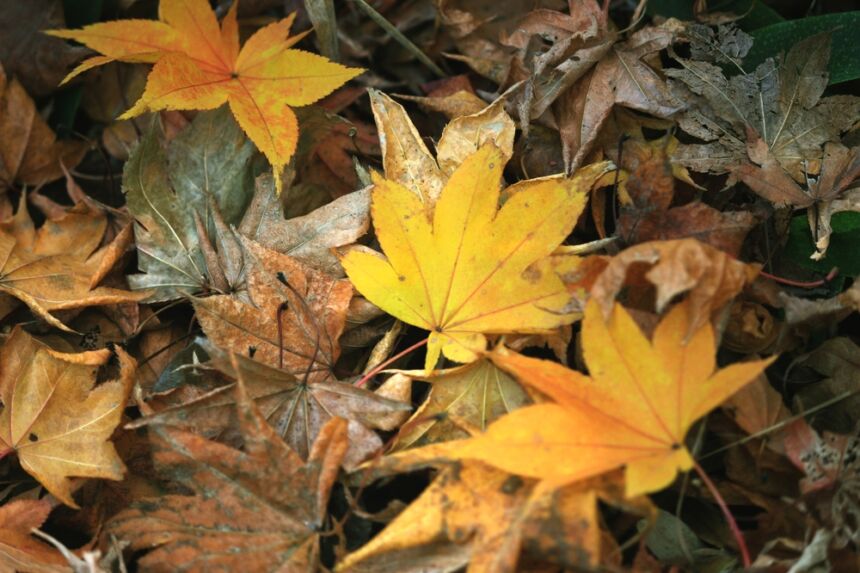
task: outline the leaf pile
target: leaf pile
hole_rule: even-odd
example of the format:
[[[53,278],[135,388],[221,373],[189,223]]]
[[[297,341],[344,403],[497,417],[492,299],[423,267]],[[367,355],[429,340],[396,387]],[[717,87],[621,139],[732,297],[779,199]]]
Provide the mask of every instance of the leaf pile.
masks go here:
[[[39,0],[0,8],[0,571],[118,573],[127,571],[384,572],[766,571],[776,573],[855,571],[860,540],[860,348],[857,333],[860,215],[860,108],[849,28],[859,15],[816,2],[805,18],[773,2],[647,2],[431,0],[367,3],[176,0],[110,3]]]

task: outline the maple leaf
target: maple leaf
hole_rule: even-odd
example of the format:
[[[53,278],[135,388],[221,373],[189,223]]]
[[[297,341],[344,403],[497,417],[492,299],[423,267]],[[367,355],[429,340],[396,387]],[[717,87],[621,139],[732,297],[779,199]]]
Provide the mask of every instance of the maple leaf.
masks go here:
[[[220,27],[207,0],[160,0],[158,22],[132,20],[94,24],[79,30],[53,30],[50,34],[79,42],[105,55],[87,60],[67,77],[66,81],[83,71],[113,60],[155,63],[141,99],[121,117],[127,119],[148,111],[179,109],[213,109],[227,103],[239,124],[273,166],[277,188],[280,193],[280,173],[295,151],[298,135],[298,122],[290,106],[308,105],[327,95],[364,70],[341,66],[315,54],[290,48],[306,35],[288,36],[295,14],[258,30],[240,49],[237,16],[238,1],[232,4]]]
[[[825,143],[818,179],[807,178],[807,185],[802,187],[786,172],[761,138],[752,133],[748,140],[748,155],[755,163],[747,161],[731,168],[731,172],[759,195],[780,206],[787,205],[798,208],[807,208],[810,228],[814,234],[815,251],[810,258],[820,261],[825,255],[832,235],[831,218],[833,214],[844,211],[860,211],[860,192],[854,184],[860,176],[860,147],[849,148],[839,143]]]
[[[16,79],[8,80],[0,64],[0,147],[0,192],[13,185],[16,181],[28,185],[38,186],[63,176],[62,166],[72,168],[80,162],[89,146],[86,142],[74,141],[57,141],[56,136],[39,113],[32,99]]]
[[[274,191],[273,181],[268,176],[260,176],[256,181],[256,191],[238,229],[239,233],[267,248],[290,256],[332,276],[343,276],[343,271],[337,257],[331,249],[353,243],[366,232],[370,224],[370,192],[368,188],[358,190],[340,197],[302,216],[285,219],[282,211],[282,207]]]
[[[296,377],[307,376],[311,382],[332,378],[331,370],[340,353],[338,340],[344,328],[347,310],[353,293],[351,284],[346,279],[337,279],[307,266],[290,256],[266,249],[243,237],[241,241],[246,263],[247,299],[224,294],[193,300],[197,318],[207,336],[216,346],[243,355],[252,355],[255,360],[285,370]]]
[[[123,174],[123,187],[129,212],[135,218],[135,236],[141,274],[129,275],[129,284],[136,289],[152,289],[150,301],[165,301],[211,289],[217,292],[233,292],[243,283],[240,250],[228,225],[238,223],[254,190],[251,162],[253,149],[227,111],[223,109],[198,114],[194,121],[163,149],[159,142],[160,128],[155,122],[126,163]],[[212,255],[215,247],[220,247],[220,256]]]
[[[108,362],[112,353],[106,349],[74,354],[56,352],[39,343],[20,328],[15,328],[0,352],[0,392],[3,408],[0,412],[0,446],[3,455],[15,451],[22,467],[41,482],[53,495],[67,505],[77,507],[72,497],[72,483],[68,477],[93,477],[119,480],[123,478],[125,468],[109,438],[120,421],[134,379],[136,367],[135,361],[118,346],[116,352],[120,365],[119,379],[102,384],[93,389],[98,368]]]
[[[107,219],[104,212],[94,212],[85,205],[80,205],[54,219],[49,219],[37,231],[24,204],[26,196],[22,195],[22,201],[16,214],[11,218],[0,223],[0,298],[14,297],[25,303],[38,316],[55,327],[69,331],[68,327],[52,315],[51,311],[139,301],[147,297],[147,292],[131,292],[114,288],[97,286],[112,269],[124,252],[125,237],[119,236],[110,244],[98,249],[107,228]]]
[[[625,143],[623,153],[624,167],[631,173],[624,183],[624,189],[629,196],[629,204],[622,203],[621,211],[616,224],[620,237],[629,244],[653,240],[669,240],[690,237],[737,256],[747,234],[756,222],[756,218],[750,213],[745,211],[722,212],[700,201],[693,201],[680,206],[672,206],[675,192],[672,167],[667,157],[673,144],[670,139],[646,143],[632,140]]]
[[[0,509],[0,568],[10,571],[26,571],[30,573],[64,573],[68,571],[68,563],[57,550],[42,542],[35,539],[31,534],[32,530],[41,526],[47,518],[52,508],[50,503],[46,500],[20,499],[4,504]]]
[[[686,31],[697,59],[675,58],[683,67],[666,70],[679,97],[690,102],[690,106],[679,118],[680,129],[707,143],[683,145],[678,148],[674,158],[692,169],[702,172],[724,173],[737,163],[747,161],[747,150],[753,138],[760,137],[777,162],[796,179],[802,181],[805,173],[816,172],[824,143],[839,140],[840,135],[852,126],[860,110],[860,98],[845,95],[822,97],[827,81],[826,67],[830,54],[830,33],[812,36],[796,43],[783,58],[766,60],[753,71],[745,70],[742,63],[751,43],[743,32],[723,27],[716,36],[705,34],[700,26],[691,26]],[[721,64],[739,73],[727,77]]]
[[[589,296],[601,306],[606,317],[610,315],[615,300],[626,286],[628,306],[652,308],[660,313],[678,294],[687,293],[690,303],[688,334],[696,331],[706,322],[716,317],[717,313],[747,285],[753,282],[761,268],[757,265],[744,263],[719,250],[693,239],[678,239],[642,243],[628,248],[611,259],[590,287]]]
[[[390,431],[397,427],[400,418],[392,418],[410,410],[409,404],[385,398],[365,389],[335,380],[327,381],[300,379],[283,370],[269,366],[237,354],[232,360],[228,353],[201,339],[198,346],[211,357],[210,363],[233,380],[242,380],[248,397],[253,400],[262,415],[295,452],[305,459],[310,455],[313,443],[326,423],[335,416],[348,421],[347,431],[350,444],[343,461],[344,467],[352,469],[383,447],[383,442],[371,428]],[[155,414],[134,422],[130,427],[170,425],[191,430],[209,436],[229,436],[236,425],[231,415],[235,410],[235,396],[231,386],[223,386],[201,396],[159,411]]]
[[[465,159],[447,181],[433,210],[413,191],[393,181],[376,176],[372,199],[372,217],[377,236],[387,259],[368,249],[354,247],[340,261],[357,290],[380,308],[407,323],[430,331],[425,370],[433,370],[441,353],[458,362],[471,362],[486,345],[485,333],[542,332],[573,321],[577,314],[559,311],[571,298],[548,257],[570,232],[585,204],[587,189],[608,170],[609,163],[591,165],[572,178],[557,177],[525,181],[507,189],[508,201],[499,209],[500,184],[504,163],[502,153],[489,143]]]
[[[408,421],[404,423],[395,445],[397,450],[425,444],[467,437],[468,433],[462,427],[473,428],[478,431],[484,431],[487,425],[506,413],[531,402],[528,395],[519,383],[488,360],[482,359],[460,367],[439,371],[428,377],[419,372],[402,372],[408,375],[431,384],[431,390],[426,400]]]
[[[755,379],[772,360],[737,363],[715,372],[715,339],[711,324],[701,325],[685,343],[690,305],[687,301],[674,307],[659,324],[650,343],[627,312],[616,304],[608,321],[604,321],[600,307],[592,301],[586,309],[581,340],[590,377],[552,362],[530,358],[500,350],[490,354],[493,361],[525,384],[552,398],[553,402],[518,409],[490,425],[485,433],[470,439],[426,446],[424,457],[479,460],[512,473],[547,480],[551,483],[569,483],[625,466],[628,498],[661,489],[673,481],[678,470],[686,471],[695,464],[684,443],[687,430],[695,422],[743,386]],[[416,457],[421,450],[413,450],[410,455]]]
[[[163,474],[190,489],[196,495],[166,495],[141,501],[114,517],[107,525],[108,532],[131,542],[132,549],[149,551],[140,561],[141,569],[158,568],[166,564],[192,573],[215,570],[268,571],[274,570],[314,572],[318,570],[320,532],[324,524],[328,498],[347,447],[346,421],[334,418],[322,428],[306,462],[293,452],[267,423],[240,382],[236,387],[240,426],[244,440],[244,452],[209,440],[198,435],[164,427],[151,429],[155,464]]]
[[[468,565],[467,572],[517,572],[517,563],[523,548],[538,549],[539,555],[551,555],[553,562],[577,569],[596,563],[600,550],[600,528],[598,522],[597,500],[601,497],[613,502],[612,485],[600,492],[599,484],[553,489],[541,488],[536,480],[522,479],[479,462],[465,461],[452,467],[444,468],[425,491],[368,543],[345,558],[335,570],[339,573],[419,573],[427,571],[452,571]],[[376,469],[376,473],[417,468],[398,463],[391,467]]]

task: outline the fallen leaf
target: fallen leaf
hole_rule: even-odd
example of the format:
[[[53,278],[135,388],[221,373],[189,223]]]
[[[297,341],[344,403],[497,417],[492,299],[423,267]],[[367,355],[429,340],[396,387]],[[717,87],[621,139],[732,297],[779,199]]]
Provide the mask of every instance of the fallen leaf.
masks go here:
[[[806,188],[800,186],[782,167],[761,138],[754,135],[748,138],[749,155],[758,165],[747,161],[731,168],[731,172],[758,194],[779,206],[790,206],[796,208],[806,208],[816,250],[810,258],[819,260],[825,257],[832,233],[831,218],[833,214],[844,211],[860,211],[860,190],[853,186],[860,176],[860,147],[848,148],[838,143],[826,143],[824,147],[818,180],[807,179]]]
[[[522,479],[478,462],[467,462],[443,469],[426,490],[366,545],[347,556],[336,568],[337,573],[419,573],[429,571],[453,571],[467,565],[470,572],[482,571],[499,573],[518,571],[517,564],[522,549],[535,548],[540,555],[552,555],[555,563],[574,568],[585,567],[596,562],[599,554],[600,532],[596,503],[601,494],[592,487],[547,490],[539,487],[536,480]]]
[[[827,409],[826,421],[823,421],[823,427],[833,431],[850,432],[856,423],[856,413],[860,404],[860,397],[856,394],[860,389],[860,346],[848,337],[840,336],[828,339],[812,351],[797,358],[792,364],[792,372],[797,369],[810,369],[817,374],[817,381],[799,386],[793,397],[793,404],[798,411],[806,411],[838,396],[846,396],[841,400]]]
[[[118,346],[115,351],[120,363],[119,379],[101,384],[93,389],[98,368],[107,363],[112,354],[107,349],[75,354],[53,352],[17,327],[0,350],[0,398],[4,404],[0,416],[0,445],[3,456],[15,451],[23,468],[41,482],[54,496],[67,505],[77,507],[72,497],[72,483],[69,477],[91,477],[123,480],[125,467],[109,439],[120,421],[134,379],[136,366],[135,361]]]
[[[251,167],[252,148],[226,109],[200,113],[188,128],[169,143],[165,151],[159,143],[160,127],[154,124],[126,163],[123,175],[124,190],[129,212],[135,218],[135,234],[141,274],[129,275],[130,285],[136,289],[152,289],[151,301],[167,301],[218,286],[236,290],[242,281],[241,262],[234,254],[215,264],[206,258],[204,247],[213,239],[230,240],[230,233],[225,226],[217,227],[218,219],[222,217],[225,224],[234,224],[239,221],[253,193],[253,179]],[[199,217],[209,237],[202,237],[194,216]],[[221,285],[214,274],[222,271]]]
[[[555,363],[498,350],[489,357],[521,382],[545,394],[555,402],[516,409],[489,426],[486,432],[469,439],[427,446],[423,455],[430,458],[475,459],[515,474],[542,479],[556,485],[574,482],[625,466],[626,496],[631,497],[663,489],[675,479],[677,472],[691,469],[695,463],[685,445],[685,435],[692,424],[760,374],[772,360],[736,363],[715,372],[715,339],[711,324],[701,325],[686,341],[691,307],[688,301],[675,306],[659,324],[650,343],[621,305],[616,305],[606,323],[598,304],[592,301],[587,308],[583,325],[582,343],[590,377]],[[409,454],[414,458],[422,454],[415,449]]]
[[[467,437],[468,435],[463,426],[483,431],[487,425],[503,415],[530,402],[529,396],[516,380],[488,360],[482,359],[463,366],[435,372],[431,377],[423,376],[421,372],[403,372],[411,377],[431,384],[431,390],[424,403],[402,427],[394,446],[397,450],[432,443]]]
[[[9,571],[26,571],[30,573],[66,573],[68,569],[67,562],[57,550],[32,536],[31,531],[41,526],[47,518],[52,508],[48,500],[38,500],[22,499],[9,502],[0,507],[0,566]]]
[[[792,416],[783,400],[783,396],[772,387],[765,376],[759,376],[756,380],[740,389],[726,400],[723,406],[729,413],[733,419],[747,434],[752,435],[769,431]],[[782,438],[777,434],[776,438],[766,435],[762,436],[768,447],[780,454],[785,454]]]
[[[614,45],[589,74],[583,77],[558,103],[559,127],[566,170],[570,172],[582,165],[590,152],[614,106],[618,105],[644,112],[660,117],[667,117],[683,109],[685,105],[682,99],[675,97],[659,73],[649,63],[654,55],[674,42],[677,32],[672,22],[667,22],[664,26],[644,28],[632,34],[626,42]]]
[[[134,292],[103,286],[97,286],[118,261],[125,249],[116,244],[125,245],[125,238],[120,236],[105,247],[99,248],[108,225],[104,212],[94,212],[85,205],[80,205],[63,214],[57,219],[49,219],[37,230],[23,202],[12,219],[0,222],[0,258],[3,262],[0,272],[0,299],[14,297],[23,302],[38,316],[53,326],[68,331],[68,327],[52,315],[51,311],[140,301],[148,296],[147,292]]]
[[[13,186],[15,182],[27,185],[39,186],[63,176],[62,166],[72,168],[80,162],[89,146],[85,141],[58,141],[55,134],[38,112],[34,103],[17,79],[8,80],[2,66],[0,66],[0,148],[0,192]]]
[[[323,427],[306,462],[288,447],[267,423],[240,383],[236,387],[240,423],[244,442],[244,452],[190,433],[168,428],[150,428],[156,465],[165,477],[178,481],[195,495],[171,494],[141,501],[108,522],[107,532],[131,542],[131,549],[148,551],[139,561],[142,569],[162,568],[166,563],[192,573],[220,569],[258,572],[275,570],[318,572],[320,530],[324,528],[328,498],[347,446],[345,421],[335,418]]]
[[[716,249],[692,239],[681,239],[670,241],[655,241],[641,244],[628,248],[612,258],[595,282],[589,294],[602,307],[605,317],[610,315],[614,302],[625,285],[636,286],[629,294],[652,302],[657,312],[661,312],[676,295],[688,293],[690,305],[688,332],[691,334],[712,318],[748,284],[754,280],[759,270],[758,266],[743,263]],[[645,285],[653,287],[653,295],[648,290]]]
[[[471,362],[486,345],[484,333],[541,332],[574,321],[577,315],[559,311],[570,299],[548,257],[570,232],[586,201],[586,191],[608,168],[607,163],[590,166],[571,178],[556,177],[523,182],[506,190],[509,198],[499,211],[499,186],[504,165],[502,153],[490,143],[465,159],[446,184],[430,217],[428,204],[421,201],[420,195],[396,182],[377,176],[372,194],[372,218],[386,259],[370,249],[353,248],[340,261],[356,289],[377,306],[403,321],[430,331],[425,369],[433,370],[442,351],[446,357],[459,362]]]
[[[267,248],[290,256],[316,269],[335,276],[343,276],[343,271],[332,249],[353,243],[366,232],[370,224],[370,192],[367,188],[349,193],[303,216],[285,219],[274,191],[274,184],[270,178],[262,176],[256,180],[256,192],[239,226],[239,232]]]
[[[207,336],[216,346],[284,370],[297,377],[307,376],[310,382],[322,381],[333,377],[332,368],[340,353],[338,340],[344,328],[347,310],[353,291],[349,281],[335,278],[315,270],[288,256],[262,247],[242,237],[247,283],[247,301],[229,294],[193,299],[197,318]]]
[[[364,70],[341,66],[317,55],[290,48],[306,34],[288,37],[295,14],[260,29],[240,49],[236,6],[231,6],[220,27],[207,0],[160,0],[159,21],[130,20],[93,24],[78,30],[53,30],[50,35],[77,41],[103,54],[87,60],[67,77],[66,81],[79,73],[112,60],[155,63],[141,99],[121,117],[127,119],[145,112],[175,109],[213,109],[227,103],[239,124],[273,166],[277,191],[281,191],[280,174],[295,152],[298,136],[297,119],[290,106],[308,105],[327,95]]]
[[[648,143],[632,140],[625,144],[623,153],[624,167],[630,173],[624,184],[624,189],[631,199],[628,205],[623,204],[616,225],[618,234],[628,245],[647,241],[692,238],[735,256],[739,254],[745,238],[756,222],[754,215],[746,211],[720,211],[700,201],[693,201],[680,206],[672,206],[675,195],[674,170],[668,159],[669,147],[673,143],[669,138]]]
[[[28,92],[38,97],[49,95],[68,72],[71,66],[81,60],[88,52],[85,48],[72,46],[65,42],[42,34],[42,30],[65,26],[63,3],[59,0],[34,0],[28,2],[8,4],[0,15],[0,61],[9,74],[17,78]]]
[[[689,109],[678,118],[681,129],[706,143],[681,145],[674,158],[692,169],[702,172],[725,173],[741,162],[746,162],[750,146],[758,137],[776,161],[798,181],[802,181],[805,173],[817,172],[824,144],[839,140],[841,133],[852,127],[860,110],[860,98],[844,95],[821,97],[828,81],[826,67],[830,54],[830,33],[820,34],[797,42],[782,59],[768,59],[753,71],[747,71],[741,63],[750,45],[741,32],[724,27],[716,38],[703,40],[700,26],[693,26],[687,33],[699,59],[675,58],[682,67],[667,69],[665,73],[676,80],[671,83],[679,98],[690,102]],[[738,73],[728,77],[721,64]]]

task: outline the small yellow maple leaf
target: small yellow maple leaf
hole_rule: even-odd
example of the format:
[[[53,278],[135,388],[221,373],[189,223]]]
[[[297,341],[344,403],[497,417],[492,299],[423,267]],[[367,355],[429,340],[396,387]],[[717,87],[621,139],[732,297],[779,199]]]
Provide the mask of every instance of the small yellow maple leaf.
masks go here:
[[[553,362],[525,357],[502,349],[489,354],[494,363],[554,401],[512,411],[489,426],[486,432],[469,439],[437,444],[397,454],[414,458],[476,459],[512,473],[560,484],[576,481],[626,466],[626,496],[631,497],[661,489],[673,481],[678,471],[690,470],[695,464],[683,441],[693,423],[758,376],[773,359],[739,363],[715,371],[715,340],[710,322],[699,327],[686,343],[689,302],[676,305],[659,324],[650,343],[624,308],[616,304],[608,321],[604,321],[599,305],[592,300],[586,308],[582,334],[584,354],[590,377]]]
[[[272,164],[278,193],[281,189],[280,172],[294,154],[298,138],[298,121],[290,106],[308,105],[327,95],[363,71],[334,63],[321,56],[290,48],[306,35],[288,36],[295,14],[258,30],[240,50],[237,17],[238,2],[234,2],[220,26],[207,0],[162,0],[159,6],[159,21],[131,20],[93,24],[78,30],[55,30],[46,32],[54,36],[75,40],[103,54],[87,60],[70,73],[64,82],[84,71],[115,60],[131,62],[155,63],[142,98],[121,117],[130,118],[145,112],[175,109],[213,109],[227,103],[242,128]]]
[[[21,329],[16,327],[0,351],[0,399],[4,408],[0,412],[0,457],[15,451],[23,469],[35,477],[58,499],[69,506],[77,507],[72,498],[72,484],[68,477],[95,477],[121,480],[126,469],[109,439],[119,423],[135,376],[136,365],[133,359],[119,347],[116,352],[121,367],[119,379],[101,384],[93,390],[98,368],[110,359],[112,353],[107,349],[71,354],[56,352],[38,342]]]
[[[403,321],[430,331],[425,369],[432,370],[441,354],[457,362],[470,362],[487,346],[484,333],[543,332],[574,321],[578,315],[563,309],[571,298],[549,256],[571,232],[587,200],[587,190],[612,164],[602,163],[586,167],[572,178],[554,177],[526,181],[506,189],[507,202],[499,209],[500,188],[504,159],[498,148],[489,143],[465,159],[447,181],[434,207],[424,203],[418,194],[393,181],[375,176],[371,210],[374,227],[386,258],[368,248],[353,248],[340,261],[356,289],[380,308]],[[571,269],[577,262],[576,257],[567,257]]]

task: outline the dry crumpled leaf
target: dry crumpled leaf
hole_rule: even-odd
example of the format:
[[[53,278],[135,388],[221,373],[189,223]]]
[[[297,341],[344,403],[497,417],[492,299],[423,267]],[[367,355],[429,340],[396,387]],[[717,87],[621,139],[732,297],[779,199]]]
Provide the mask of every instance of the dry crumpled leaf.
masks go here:
[[[554,485],[570,483],[625,466],[626,496],[631,497],[663,489],[675,479],[677,472],[691,469],[694,462],[685,444],[685,436],[692,424],[760,374],[772,360],[737,363],[716,371],[714,331],[708,322],[697,328],[687,341],[690,301],[675,306],[657,326],[652,342],[647,339],[624,308],[616,304],[610,318],[605,322],[597,302],[590,302],[586,310],[581,338],[590,377],[552,362],[530,358],[498,349],[489,357],[519,380],[551,398],[556,403],[540,404],[515,410],[490,425],[486,432],[469,439],[442,443],[406,452],[413,459],[474,459],[519,475],[542,479]]]
[[[437,201],[447,180],[461,163],[483,145],[493,142],[507,162],[512,155],[515,130],[513,122],[504,110],[503,100],[498,100],[475,114],[458,117],[446,126],[436,147],[438,162],[432,155],[402,106],[381,92],[369,89],[372,108],[380,137],[386,179],[396,182],[417,194],[426,205],[431,206]]]
[[[353,294],[352,285],[346,279],[337,279],[307,266],[292,257],[267,249],[244,237],[241,240],[246,268],[247,300],[231,295],[222,295],[193,299],[197,318],[207,336],[216,346],[284,370],[297,377],[307,376],[311,382],[326,380],[333,377],[331,370],[340,354],[338,340],[344,328],[348,306]]]
[[[482,359],[460,367],[437,371],[431,376],[424,376],[421,371],[400,371],[412,378],[430,383],[431,389],[424,403],[402,427],[394,446],[398,450],[420,445],[467,437],[469,433],[465,428],[484,431],[488,425],[502,415],[530,402],[528,394],[515,379],[486,359]]]
[[[595,282],[589,294],[602,307],[605,317],[610,315],[615,298],[619,296],[624,286],[628,286],[628,303],[635,302],[637,307],[644,302],[645,307],[652,307],[660,313],[675,296],[688,291],[690,304],[688,331],[690,335],[713,317],[748,284],[754,280],[760,270],[758,265],[746,264],[714,248],[692,239],[681,239],[669,241],[654,241],[630,247],[612,258]]]
[[[343,461],[345,467],[351,469],[379,450],[384,443],[372,429],[394,430],[400,418],[392,419],[392,415],[401,415],[411,409],[409,404],[385,398],[367,390],[339,381],[310,381],[295,376],[283,370],[260,363],[240,355],[235,355],[235,361],[231,361],[229,354],[201,338],[198,343],[210,357],[212,364],[232,379],[242,379],[249,399],[253,400],[261,414],[294,451],[304,459],[310,454],[313,443],[325,424],[335,416],[347,421],[350,444]],[[188,429],[207,436],[229,436],[236,426],[233,416],[235,397],[231,386],[224,386],[189,401],[160,411],[153,415],[134,422],[131,427],[168,425]]]
[[[70,330],[63,323],[50,314],[51,311],[101,305],[111,305],[142,300],[148,296],[148,292],[131,292],[114,288],[97,286],[113,268],[125,250],[128,238],[118,234],[112,243],[100,248],[108,223],[104,212],[94,211],[82,203],[55,219],[48,219],[39,229],[35,228],[22,197],[22,202],[16,214],[10,219],[0,222],[0,261],[4,262],[0,270],[0,299],[14,297],[25,303],[35,314],[52,325],[63,330]]]
[[[15,450],[22,467],[41,482],[53,495],[67,505],[78,508],[72,497],[72,483],[69,477],[93,477],[120,480],[124,477],[125,467],[109,439],[120,421],[135,375],[136,365],[133,359],[118,346],[115,350],[120,366],[119,379],[98,385],[93,389],[98,368],[106,364],[112,355],[108,349],[72,354],[61,353],[48,349],[17,326],[0,351],[0,397],[4,406],[0,414],[0,446],[3,456]]]
[[[421,573],[429,571],[453,571],[465,566],[469,573],[501,573],[518,571],[517,564],[521,551],[531,549],[543,557],[551,554],[554,563],[573,568],[586,568],[597,561],[600,551],[600,529],[596,504],[599,497],[611,502],[621,499],[620,479],[588,482],[561,489],[542,488],[536,480],[519,478],[478,462],[466,461],[443,469],[426,490],[366,545],[346,557],[335,570],[339,573]],[[375,469],[375,473],[415,469],[421,465],[403,461],[387,464],[383,461],[383,467]]]
[[[239,287],[243,280],[239,250],[227,226],[238,222],[253,193],[251,160],[254,149],[226,109],[199,113],[193,122],[163,149],[159,142],[160,126],[155,122],[126,164],[123,175],[123,186],[129,211],[135,220],[135,235],[142,274],[130,275],[129,282],[134,289],[153,289],[151,301],[165,301],[211,288],[229,292]],[[218,247],[221,258],[210,255]]]
[[[63,176],[62,165],[71,169],[80,162],[88,147],[87,142],[77,141],[57,141],[56,136],[38,112],[34,103],[17,79],[8,80],[0,64],[0,143],[0,194],[16,182],[27,185],[38,186]]]
[[[0,569],[7,571],[26,571],[30,573],[67,573],[69,564],[57,550],[32,536],[31,531],[41,526],[47,518],[52,508],[47,500],[21,499],[5,503],[0,509]]]
[[[770,384],[765,376],[759,376],[755,381],[742,388],[728,399],[724,404],[724,408],[728,411],[736,423],[746,432],[751,435],[767,431],[790,417],[791,413],[785,405],[783,398]],[[778,435],[774,440],[769,434],[762,437],[768,447],[780,454],[785,454],[782,438]]]
[[[737,257],[746,236],[756,222],[756,218],[749,211],[720,211],[700,201],[695,201],[679,206],[671,206],[675,195],[673,169],[667,157],[668,147],[672,143],[669,139],[645,143],[634,139],[625,142],[623,153],[624,167],[630,173],[623,187],[631,199],[629,204],[622,204],[616,227],[621,238],[629,245],[647,241],[693,238]]]
[[[467,157],[449,179],[433,209],[415,190],[377,176],[372,197],[372,217],[377,236],[387,259],[371,249],[353,248],[340,261],[356,289],[377,306],[403,321],[431,331],[425,365],[427,371],[434,369],[441,353],[458,362],[471,362],[486,346],[485,333],[542,332],[576,320],[576,313],[561,311],[570,298],[549,256],[571,231],[585,203],[588,189],[611,167],[609,163],[593,164],[570,178],[559,177],[528,180],[506,189],[507,200],[499,210],[500,184],[505,158],[495,146],[489,143]],[[567,266],[574,267],[579,259],[568,256]]]
[[[65,26],[62,0],[30,0],[26,2],[12,2],[4,4],[4,9],[0,15],[0,61],[9,74],[19,79],[27,91],[37,97],[45,96],[53,92],[61,80],[69,71],[71,66],[81,60],[89,51],[79,46],[72,46],[61,40],[42,34],[42,30]]]
[[[148,550],[139,563],[143,570],[176,569],[192,572],[219,570],[262,572],[277,570],[314,573],[318,570],[320,532],[324,528],[328,498],[347,447],[346,422],[335,418],[323,427],[306,462],[290,449],[264,419],[240,382],[235,388],[244,447],[242,451],[206,439],[198,435],[164,427],[150,429],[155,462],[162,474],[191,490],[195,495],[166,495],[141,501],[108,522],[107,532],[129,541],[133,550]]]
[[[846,397],[827,409],[827,417],[822,426],[833,431],[849,432],[855,428],[857,413],[860,409],[860,397],[856,393],[860,388],[860,346],[850,338],[842,336],[829,339],[809,353],[801,356],[792,363],[792,369],[809,368],[823,378],[817,381],[798,388],[792,400],[797,411],[806,411],[838,396]]]
[[[566,170],[570,172],[582,165],[590,152],[614,106],[618,105],[644,112],[660,117],[667,117],[683,109],[686,105],[683,99],[675,97],[652,63],[656,54],[674,42],[677,35],[677,24],[673,19],[661,26],[644,28],[634,33],[623,43],[614,45],[592,70],[575,84],[558,102],[558,122],[563,148],[563,154]]]
[[[257,179],[255,195],[244,216],[238,230],[242,234],[256,241],[262,246],[290,256],[316,269],[338,277],[344,274],[337,258],[332,249],[353,243],[368,230],[370,222],[370,190],[366,188],[344,195],[304,216],[284,219],[271,177],[261,176]]]
[[[674,158],[690,168],[700,172],[725,173],[738,163],[746,162],[748,149],[755,138],[760,137],[775,160],[798,181],[804,181],[805,173],[817,173],[824,143],[840,140],[839,135],[851,127],[860,113],[860,98],[844,95],[821,97],[827,85],[827,64],[830,53],[830,33],[812,36],[796,43],[782,60],[768,59],[753,71],[744,70],[741,62],[752,44],[744,33],[732,28],[721,28],[716,37],[706,35],[700,26],[691,26],[685,31],[695,51],[693,59],[674,57],[683,67],[667,69],[665,73],[677,81],[670,82],[679,98],[690,102],[690,107],[678,118],[681,129],[707,143],[683,145],[678,148]],[[728,78],[720,65],[727,65],[731,71],[740,71]],[[762,154],[749,158],[760,163]]]
[[[818,180],[806,179],[806,184],[803,188],[786,172],[761,138],[754,134],[747,138],[748,154],[752,162],[747,161],[731,168],[732,173],[759,195],[780,206],[787,206],[806,209],[816,251],[809,257],[818,261],[825,256],[832,235],[831,218],[833,214],[845,211],[860,212],[860,190],[856,186],[856,181],[860,175],[860,147],[848,148],[839,143],[826,143],[824,147]]]
[[[823,494],[824,511],[834,533],[838,546],[844,547],[850,543],[860,543],[860,504],[857,499],[860,488],[860,465],[858,455],[860,451],[860,439],[856,431],[849,435],[834,434],[826,431],[820,434],[803,419],[799,419],[788,426],[783,433],[785,449],[790,460],[806,474],[800,483],[801,491],[806,494],[815,493]]]

